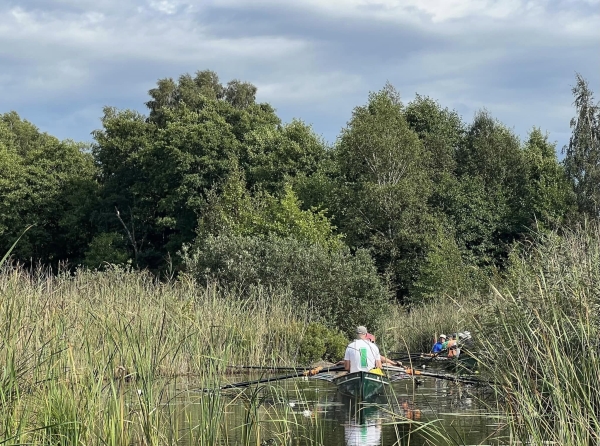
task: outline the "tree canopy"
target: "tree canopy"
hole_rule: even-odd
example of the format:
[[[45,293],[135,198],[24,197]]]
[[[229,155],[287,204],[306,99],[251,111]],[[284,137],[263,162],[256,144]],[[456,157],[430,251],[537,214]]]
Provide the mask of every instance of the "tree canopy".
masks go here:
[[[12,111],[0,116],[0,245],[6,251],[27,226],[32,225],[12,255],[26,264],[99,268],[111,263],[126,264],[160,273],[166,270],[188,271],[201,281],[215,280],[242,289],[260,284],[288,289],[298,299],[318,307],[322,316],[344,330],[357,321],[347,315],[351,306],[359,307],[375,325],[378,311],[370,312],[363,302],[376,302],[379,309],[392,297],[405,304],[414,305],[483,281],[491,274],[502,273],[512,246],[537,231],[561,228],[581,218],[597,218],[600,199],[600,108],[584,78],[578,75],[573,89],[575,114],[570,124],[573,132],[562,163],[558,160],[555,146],[541,130],[534,127],[524,141],[484,109],[469,122],[431,98],[419,95],[405,105],[391,84],[371,93],[366,103],[355,107],[350,120],[331,147],[299,118],[284,124],[270,104],[256,102],[257,87],[238,78],[223,84],[216,73],[206,70],[161,80],[148,92],[147,113],[106,107],[91,147],[43,133]]]

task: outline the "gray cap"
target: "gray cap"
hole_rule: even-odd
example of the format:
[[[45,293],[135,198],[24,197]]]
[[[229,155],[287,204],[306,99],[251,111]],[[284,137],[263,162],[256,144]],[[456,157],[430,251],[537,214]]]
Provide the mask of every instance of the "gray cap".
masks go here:
[[[358,326],[356,329],[356,333],[359,334],[367,334],[367,328],[364,326]]]

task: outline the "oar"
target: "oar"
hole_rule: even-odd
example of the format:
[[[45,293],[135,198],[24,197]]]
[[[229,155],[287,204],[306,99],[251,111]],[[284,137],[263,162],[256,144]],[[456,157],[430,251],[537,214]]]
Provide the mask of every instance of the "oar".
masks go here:
[[[441,374],[411,369],[406,369],[405,373],[410,375],[417,376],[425,376],[448,380],[456,382],[460,382],[468,384],[489,384],[489,382],[477,379],[471,378],[465,378],[458,376],[450,374]]]
[[[301,370],[303,371],[306,369],[303,367],[283,367],[261,366],[247,366],[243,365],[241,366],[227,366],[228,368],[243,369],[248,369],[267,370],[288,371],[292,370],[293,371],[297,371]]]
[[[408,354],[404,352],[389,352],[390,356],[392,355],[396,356],[399,360],[405,359],[420,358],[423,353],[408,353]]]
[[[330,371],[334,371],[343,370],[345,366],[341,365],[339,366],[329,367],[327,368],[317,367],[313,369],[301,371],[291,374],[282,376],[265,378],[256,380],[234,383],[221,386],[215,389],[202,389],[203,391],[212,390],[222,390],[226,389],[244,387],[256,384],[266,383],[279,381],[281,380],[293,378],[301,376],[313,376],[317,374]]]

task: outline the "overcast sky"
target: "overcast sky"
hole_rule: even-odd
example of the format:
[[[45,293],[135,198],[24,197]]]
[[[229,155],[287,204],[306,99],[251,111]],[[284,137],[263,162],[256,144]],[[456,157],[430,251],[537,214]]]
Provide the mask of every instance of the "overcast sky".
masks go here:
[[[59,137],[91,142],[90,132],[100,126],[103,105],[143,110],[148,91],[158,79],[209,68],[217,72],[223,82],[236,78],[254,83],[258,88],[258,100],[271,103],[285,122],[297,117],[312,125],[316,131],[332,143],[350,117],[353,106],[364,104],[370,91],[380,90],[389,80],[407,103],[417,93],[429,96],[458,111],[467,122],[483,106],[523,138],[533,126],[541,127],[560,148],[569,141],[569,120],[573,114],[571,91],[577,71],[582,74],[600,99],[600,0],[201,0],[1,0],[0,5],[0,113],[14,110],[41,129]]]

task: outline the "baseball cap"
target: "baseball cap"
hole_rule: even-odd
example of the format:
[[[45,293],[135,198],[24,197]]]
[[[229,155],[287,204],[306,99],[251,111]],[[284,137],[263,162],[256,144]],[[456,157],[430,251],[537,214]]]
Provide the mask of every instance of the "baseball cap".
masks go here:
[[[367,334],[367,328],[364,326],[358,326],[356,329],[356,333],[359,334]]]

